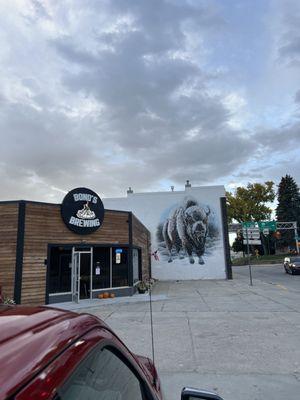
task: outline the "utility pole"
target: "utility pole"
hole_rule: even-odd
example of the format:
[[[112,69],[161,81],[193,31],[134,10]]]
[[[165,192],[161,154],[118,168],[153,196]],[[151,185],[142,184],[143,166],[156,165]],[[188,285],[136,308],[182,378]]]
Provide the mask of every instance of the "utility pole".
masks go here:
[[[295,236],[296,246],[297,254],[299,254],[299,250],[298,235],[297,226],[297,222],[295,222],[294,229]]]
[[[250,286],[253,286],[252,277],[252,273],[250,259],[250,255],[249,251],[250,253],[249,238],[248,231],[248,227],[246,227],[246,233],[247,247],[248,263],[249,270],[250,282]]]

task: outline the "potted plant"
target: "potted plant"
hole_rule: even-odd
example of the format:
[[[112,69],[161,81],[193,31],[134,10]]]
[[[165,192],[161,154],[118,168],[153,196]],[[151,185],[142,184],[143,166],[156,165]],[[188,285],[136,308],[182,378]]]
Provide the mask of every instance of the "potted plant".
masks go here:
[[[2,287],[1,285],[0,287],[0,304],[4,304],[13,305],[15,304],[15,301],[12,299],[8,297],[7,297],[3,294]]]
[[[3,303],[3,304],[10,305],[14,305],[16,304],[14,300],[10,298],[6,297],[5,296]]]
[[[146,293],[147,289],[148,291],[148,286],[146,282],[144,281],[140,281],[136,286],[139,293],[142,294]]]

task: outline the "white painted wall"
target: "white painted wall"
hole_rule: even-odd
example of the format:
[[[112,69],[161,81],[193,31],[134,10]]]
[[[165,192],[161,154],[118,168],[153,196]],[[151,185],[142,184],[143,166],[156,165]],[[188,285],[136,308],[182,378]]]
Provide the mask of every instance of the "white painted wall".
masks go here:
[[[147,228],[151,231],[152,251],[159,249],[159,262],[152,257],[152,271],[153,277],[162,280],[179,280],[202,279],[223,279],[226,277],[225,268],[225,258],[223,242],[223,234],[220,203],[220,197],[225,197],[225,190],[223,186],[209,186],[205,187],[198,187],[186,188],[185,191],[137,193],[128,194],[126,198],[110,198],[102,199],[106,209],[132,211]],[[203,256],[204,264],[201,266],[198,262],[198,257],[194,256],[195,263],[191,264],[189,258],[182,250],[180,255],[185,257],[180,260],[173,249],[172,262],[168,262],[169,257],[162,241],[157,240],[157,230],[159,223],[165,220],[175,208],[183,204],[186,198],[190,198],[197,201],[200,207],[208,210],[207,206],[210,208],[209,223],[211,227],[216,226],[218,231],[218,236],[210,237],[207,238],[205,251]]]

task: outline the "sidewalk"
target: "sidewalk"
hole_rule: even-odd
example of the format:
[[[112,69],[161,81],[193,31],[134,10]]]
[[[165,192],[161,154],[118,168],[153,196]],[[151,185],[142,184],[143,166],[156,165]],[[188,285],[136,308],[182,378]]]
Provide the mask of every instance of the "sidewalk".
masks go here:
[[[149,303],[150,297],[148,293],[146,294],[135,294],[132,296],[127,296],[119,297],[104,299],[86,299],[82,300],[78,303],[70,302],[57,303],[49,305],[54,307],[71,311],[77,311],[79,312],[83,310],[88,312],[89,309],[101,307],[105,307],[109,305],[113,305],[133,303],[142,303],[144,302]],[[156,295],[152,295],[152,301],[159,301],[166,300],[166,295],[162,294],[158,294]]]
[[[180,389],[186,385],[217,391],[226,400],[283,400],[299,400],[300,386],[300,276],[285,275],[281,266],[269,266],[264,268],[254,267],[253,276],[253,287],[249,286],[248,272],[246,267],[234,268],[234,281],[196,281],[158,282],[153,289],[153,311],[155,350],[155,361],[163,384],[166,400],[180,399]],[[88,308],[79,308],[80,312],[89,312],[99,316],[105,320],[134,352],[151,357],[150,317],[147,296],[141,301],[123,299],[108,303],[104,300]]]

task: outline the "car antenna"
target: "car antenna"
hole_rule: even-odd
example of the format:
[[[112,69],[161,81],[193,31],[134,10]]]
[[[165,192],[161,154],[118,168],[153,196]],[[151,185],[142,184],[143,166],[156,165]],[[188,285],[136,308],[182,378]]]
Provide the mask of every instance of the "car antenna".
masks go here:
[[[152,284],[151,279],[150,277],[149,284],[149,298],[150,312],[150,316],[151,334],[151,338],[152,354],[152,358],[153,364],[155,367],[155,359],[154,342],[153,325],[153,321],[152,302]],[[153,384],[156,385],[156,376],[157,375],[153,374]]]

